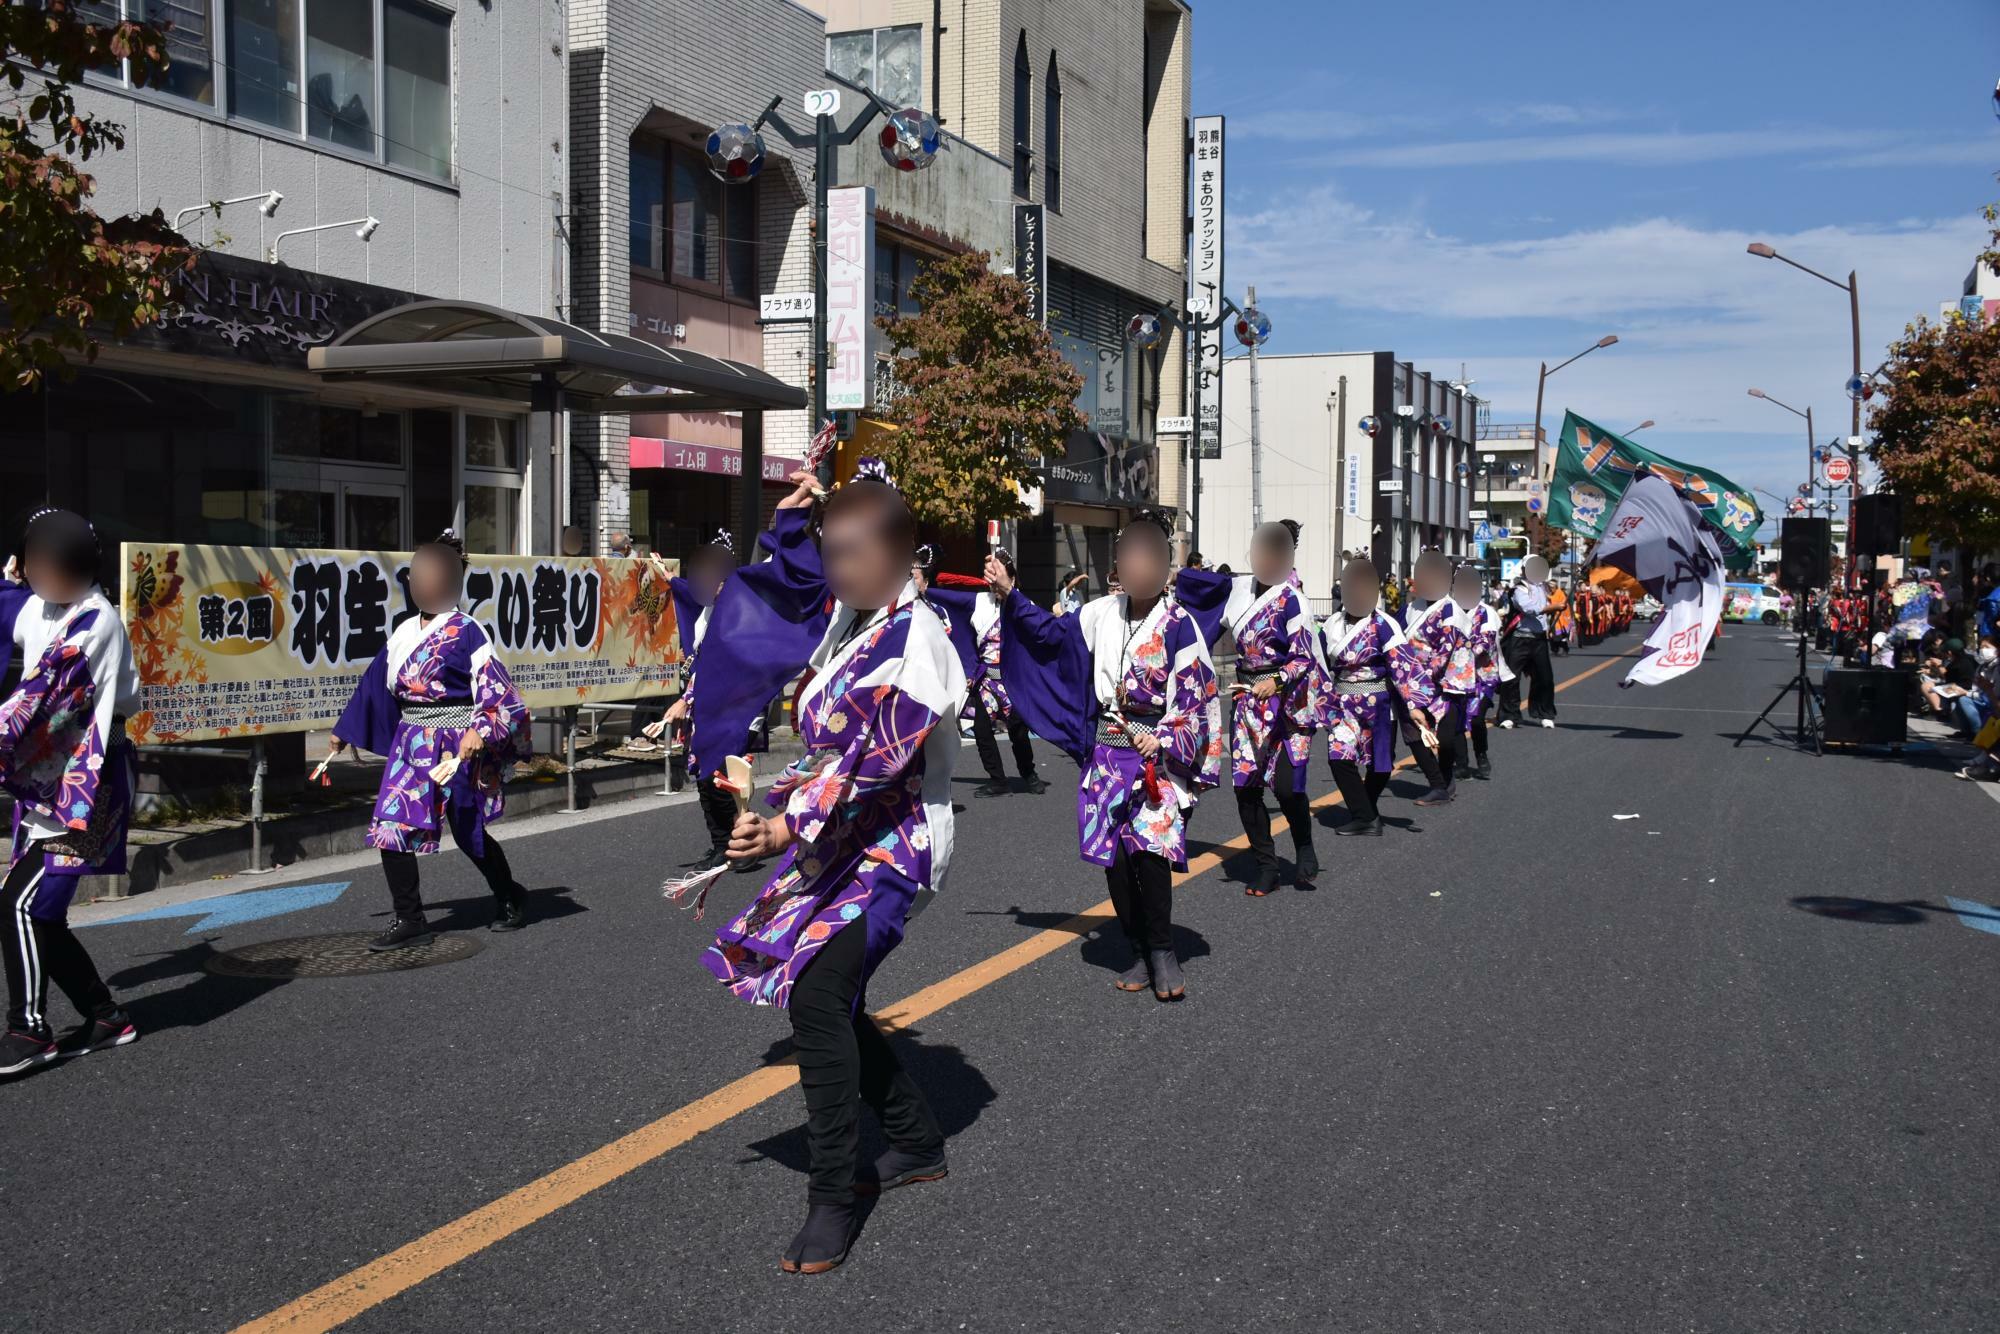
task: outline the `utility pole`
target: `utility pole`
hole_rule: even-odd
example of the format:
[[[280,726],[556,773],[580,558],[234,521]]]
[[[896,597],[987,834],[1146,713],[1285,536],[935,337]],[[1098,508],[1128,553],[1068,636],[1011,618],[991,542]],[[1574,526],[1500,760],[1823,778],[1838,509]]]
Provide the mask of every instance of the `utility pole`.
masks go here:
[[[1259,387],[1258,344],[1254,340],[1248,347],[1249,365],[1251,481],[1251,516],[1253,532],[1263,523],[1261,497],[1261,457]],[[1246,306],[1256,307],[1256,291],[1254,287],[1246,287]]]

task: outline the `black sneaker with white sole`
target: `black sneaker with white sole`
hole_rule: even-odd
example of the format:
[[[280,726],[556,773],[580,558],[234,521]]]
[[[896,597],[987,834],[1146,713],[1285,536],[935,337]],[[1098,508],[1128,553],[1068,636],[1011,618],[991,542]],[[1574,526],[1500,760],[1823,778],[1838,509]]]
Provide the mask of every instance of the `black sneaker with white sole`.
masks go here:
[[[367,947],[371,952],[383,952],[418,944],[430,939],[434,934],[424,918],[397,918],[386,931],[369,941]]]
[[[0,1077],[10,1077],[23,1074],[36,1067],[56,1061],[62,1055],[52,1040],[16,1030],[8,1030],[0,1039]]]
[[[139,1032],[128,1013],[120,1007],[107,1013],[83,1022],[58,1039],[57,1045],[61,1055],[67,1057],[78,1056],[130,1044],[138,1040]]]

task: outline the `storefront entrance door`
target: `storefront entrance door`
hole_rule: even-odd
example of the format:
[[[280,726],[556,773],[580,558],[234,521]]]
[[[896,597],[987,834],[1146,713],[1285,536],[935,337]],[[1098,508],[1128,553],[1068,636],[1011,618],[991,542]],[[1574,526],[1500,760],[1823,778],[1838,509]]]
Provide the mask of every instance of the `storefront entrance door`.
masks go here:
[[[281,546],[382,550],[407,550],[407,487],[373,480],[348,479],[335,469],[322,469],[317,476],[275,476],[272,491],[272,541]]]

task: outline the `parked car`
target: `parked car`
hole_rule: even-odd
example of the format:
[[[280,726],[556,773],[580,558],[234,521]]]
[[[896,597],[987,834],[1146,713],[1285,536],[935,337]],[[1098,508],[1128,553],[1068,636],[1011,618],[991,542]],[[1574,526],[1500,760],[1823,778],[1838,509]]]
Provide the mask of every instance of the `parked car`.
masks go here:
[[[1779,625],[1783,618],[1780,590],[1769,586],[1751,583],[1730,583],[1725,586],[1723,620],[1735,622],[1759,622],[1766,625]]]

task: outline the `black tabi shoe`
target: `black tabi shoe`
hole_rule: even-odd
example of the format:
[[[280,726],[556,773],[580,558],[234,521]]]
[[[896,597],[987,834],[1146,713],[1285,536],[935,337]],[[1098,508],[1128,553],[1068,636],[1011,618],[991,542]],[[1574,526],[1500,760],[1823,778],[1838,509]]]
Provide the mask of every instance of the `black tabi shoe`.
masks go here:
[[[1309,844],[1296,851],[1296,868],[1295,877],[1298,882],[1308,884],[1315,882],[1321,870],[1314,846]]]
[[[1478,758],[1476,769],[1476,778],[1487,781],[1492,775],[1492,764],[1489,757],[1483,755]]]
[[[732,861],[728,863],[732,874],[748,874],[758,872],[764,869],[766,863],[760,858],[740,861]]]
[[[1148,958],[1155,997],[1159,1002],[1176,1002],[1184,998],[1185,987],[1176,952],[1170,948],[1149,951]]]
[[[808,1219],[790,1245],[781,1265],[783,1272],[801,1274],[819,1274],[837,1268],[846,1260],[855,1232],[855,1210],[852,1204],[830,1204],[814,1203],[809,1206]]]
[[[1259,866],[1256,878],[1245,890],[1246,895],[1254,897],[1262,897],[1270,895],[1277,889],[1280,879],[1280,872],[1278,866],[1274,864]]]
[[[1040,795],[1049,791],[1049,783],[1036,774],[1032,773],[1024,777],[1024,790],[1031,795]]]
[[[396,919],[388,929],[368,942],[367,947],[371,952],[384,952],[422,943],[430,939],[433,933],[426,920],[421,917]]]
[[[864,1168],[855,1183],[854,1190],[857,1196],[874,1196],[909,1185],[939,1181],[948,1176],[949,1170],[944,1151],[941,1147],[931,1153],[919,1154],[892,1148],[883,1153],[870,1168]]]
[[[1448,786],[1434,787],[1415,800],[1414,804],[1420,807],[1433,807],[1447,804],[1453,800],[1454,793],[1452,787]]]
[[[1135,950],[1134,960],[1113,982],[1114,988],[1126,992],[1142,992],[1150,986],[1151,970],[1149,962],[1144,952]]]
[[[23,1074],[34,1068],[59,1060],[61,1054],[55,1042],[49,1039],[16,1030],[8,1030],[0,1039],[0,1077],[11,1077]]]
[[[81,1023],[57,1040],[59,1053],[65,1057],[78,1056],[129,1044],[138,1041],[139,1032],[129,1015],[120,1006]]]
[[[724,850],[720,848],[713,848],[689,869],[689,874],[700,874],[714,869],[724,864],[727,860]]]
[[[1379,818],[1364,820],[1353,820],[1341,826],[1334,831],[1336,836],[1381,836],[1383,832],[1383,824]]]
[[[1010,794],[1011,790],[1005,780],[989,780],[974,789],[973,795],[977,798],[1003,797]]]
[[[1456,768],[1454,775],[1455,780],[1470,780],[1477,776],[1475,769],[1469,765],[1461,765]]]
[[[502,896],[496,896],[495,916],[489,926],[489,931],[508,932],[520,930],[527,925],[526,902],[526,890],[516,883]]]

